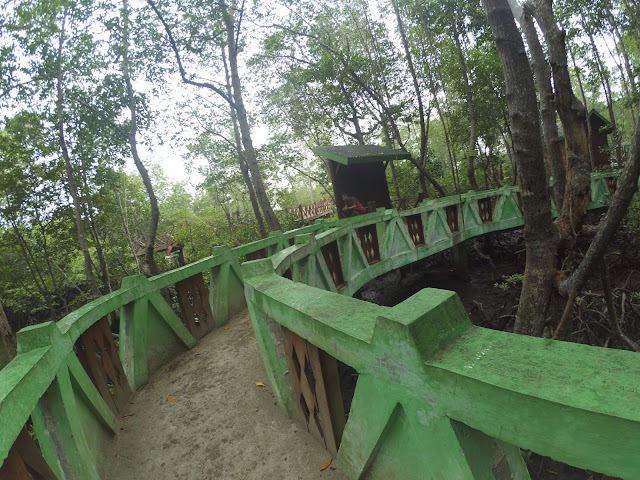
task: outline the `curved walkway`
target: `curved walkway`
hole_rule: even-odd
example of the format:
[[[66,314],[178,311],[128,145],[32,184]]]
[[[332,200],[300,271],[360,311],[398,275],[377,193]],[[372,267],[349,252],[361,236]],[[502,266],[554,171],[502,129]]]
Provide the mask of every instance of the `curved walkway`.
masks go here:
[[[278,478],[287,480],[312,479],[336,480],[346,478],[334,465],[320,472],[320,468],[331,455],[299,424],[285,417],[276,405],[268,383],[247,310],[231,319],[227,327],[217,329],[203,339],[191,350],[175,358],[152,376],[149,383],[132,397],[129,411],[124,418],[108,463],[112,466],[112,479],[149,480],[177,479],[194,480],[220,479],[227,480]],[[263,382],[266,386],[256,386],[255,382]]]

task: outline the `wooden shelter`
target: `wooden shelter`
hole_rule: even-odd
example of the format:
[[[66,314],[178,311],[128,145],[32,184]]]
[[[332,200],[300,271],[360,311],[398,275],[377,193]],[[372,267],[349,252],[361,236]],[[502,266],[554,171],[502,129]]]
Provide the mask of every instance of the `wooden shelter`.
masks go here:
[[[593,168],[605,165],[610,165],[611,161],[611,155],[609,148],[607,135],[613,133],[613,127],[610,121],[607,119],[595,109],[591,109],[588,113],[588,119],[591,129],[591,144],[593,155]],[[566,147],[563,141],[561,147],[563,157],[566,161]],[[565,140],[561,125],[559,131],[559,140]],[[586,122],[584,127],[587,128]]]
[[[343,146],[318,146],[313,149],[315,154],[327,160],[337,206],[339,218],[345,216],[342,210],[343,206],[342,193],[358,198],[362,204],[372,211],[379,207],[392,208],[385,170],[388,162],[392,160],[409,159],[410,153],[383,147],[370,145],[347,145]]]

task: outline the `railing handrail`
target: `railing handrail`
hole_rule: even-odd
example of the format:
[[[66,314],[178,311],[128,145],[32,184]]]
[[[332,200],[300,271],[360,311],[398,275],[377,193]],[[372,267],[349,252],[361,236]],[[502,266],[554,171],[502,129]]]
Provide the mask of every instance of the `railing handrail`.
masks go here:
[[[266,259],[243,263],[244,279],[255,331],[272,332],[274,327],[259,327],[266,317],[357,370],[369,382],[374,382],[378,389],[390,388],[398,396],[412,397],[434,415],[443,415],[483,432],[489,436],[587,469],[632,479],[640,470],[640,462],[633,452],[640,439],[640,408],[636,406],[638,387],[631,388],[640,369],[638,358],[633,352],[611,350],[504,333],[472,326],[458,298],[452,293],[427,288],[392,309],[347,298],[372,278],[478,235],[505,228],[521,226],[524,220],[518,206],[518,188],[507,187],[489,192],[471,193],[459,197],[428,201],[408,211],[383,210],[346,220],[317,233],[296,236],[295,244]],[[393,254],[394,235],[403,237],[404,247],[410,246],[402,218],[431,219],[449,227],[448,234],[430,245],[429,239]],[[291,399],[276,357],[268,351],[269,340],[262,339],[262,351],[280,407],[291,413],[297,399]],[[364,426],[362,422],[346,440],[351,453],[339,454],[339,465],[355,479],[368,464],[356,437]],[[606,206],[608,190],[604,182],[612,173],[593,175],[593,196],[590,209]],[[375,258],[366,257],[352,242],[361,235],[374,235],[381,244]],[[479,202],[496,197],[490,213],[494,219],[481,218]],[[594,430],[597,434],[566,438],[570,430]],[[517,412],[495,415],[496,405],[508,406]],[[537,421],[527,422],[518,417],[522,410]],[[348,264],[354,255],[359,256],[357,269]],[[455,205],[452,221],[446,209]],[[331,244],[341,258],[332,258]],[[424,234],[434,224],[420,226]],[[404,388],[406,393],[398,393],[397,387]]]
[[[226,262],[234,262],[246,255],[264,250],[281,274],[292,265],[291,259],[295,252],[302,256],[312,247],[303,244],[305,237],[324,246],[344,232],[345,227],[351,232],[360,227],[374,225],[386,219],[399,218],[430,212],[460,203],[460,197],[455,196],[436,200],[425,201],[417,207],[403,212],[381,209],[375,212],[348,219],[332,221],[321,221],[286,233],[276,232],[267,238],[231,249],[220,247],[210,256],[179,268],[150,278],[133,286],[122,288],[90,302],[55,323],[43,324],[25,328],[18,333],[19,352],[15,359],[0,371],[0,428],[6,441],[0,443],[0,459],[4,461],[13,440],[30,414],[38,400],[56,374],[56,367],[64,356],[71,352],[74,344],[83,332],[104,316],[151,294],[201,272],[215,268]],[[373,275],[377,276],[384,272],[384,268],[396,268],[392,262],[388,265],[379,264],[373,273],[350,279],[348,288],[342,292],[351,295]],[[468,203],[483,197],[501,195],[515,195],[518,187],[503,187],[502,189],[462,195],[462,200]],[[593,174],[594,185],[603,182],[611,173]],[[603,206],[601,191],[599,199],[594,197],[597,206]],[[29,377],[37,374],[38,382],[27,381]],[[22,388],[27,384],[37,385],[26,390]],[[55,355],[55,361],[51,361],[47,356]],[[299,245],[289,246],[290,242],[299,242]]]

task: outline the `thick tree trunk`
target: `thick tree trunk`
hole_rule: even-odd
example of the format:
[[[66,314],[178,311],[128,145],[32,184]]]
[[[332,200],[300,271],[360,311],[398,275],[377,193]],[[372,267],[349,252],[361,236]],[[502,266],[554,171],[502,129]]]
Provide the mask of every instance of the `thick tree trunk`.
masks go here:
[[[247,164],[255,190],[255,193],[270,231],[280,230],[281,226],[271,207],[259,167],[251,135],[251,131],[246,110],[244,104],[237,60],[238,52],[238,46],[236,42],[235,25],[225,1],[221,0],[219,5],[226,31],[229,54],[229,64],[234,105],[236,112]]]
[[[338,78],[337,81],[345,99],[345,103],[348,105],[351,112],[351,117],[345,118],[350,121],[353,125],[356,133],[344,132],[346,133],[357,141],[359,145],[365,145],[364,133],[361,125],[359,119],[358,111],[352,97],[345,87],[344,83],[341,78]]]
[[[548,160],[553,178],[553,188],[556,206],[558,211],[562,209],[566,184],[566,163],[562,156],[556,120],[556,112],[553,89],[551,83],[551,71],[538,37],[531,13],[522,9],[516,0],[510,0],[509,3],[513,13],[520,23],[528,45],[531,58],[531,62],[539,92],[540,100],[540,111],[542,123],[545,156]]]
[[[400,209],[401,201],[402,203],[401,195],[394,162],[390,160],[389,164],[391,168],[392,178],[392,183],[393,185],[397,203],[397,208]],[[389,127],[383,116],[381,123],[383,127],[383,132],[385,139],[386,146],[389,148],[393,148],[392,138],[389,132]]]
[[[550,199],[548,192],[546,171],[544,167],[540,124],[534,82],[522,39],[517,29],[507,0],[484,0],[483,4],[496,42],[505,79],[506,91],[516,160],[518,167],[518,178],[521,191],[523,216],[525,220],[526,264],[521,297],[514,331],[518,333],[541,336],[552,292],[552,282],[555,270],[555,253],[559,238],[552,221]]]
[[[123,0],[123,50],[121,68],[126,83],[127,93],[130,115],[130,129],[128,133],[128,139],[133,159],[141,177],[149,198],[151,213],[148,232],[146,240],[145,259],[151,274],[156,275],[161,272],[155,260],[155,242],[160,214],[157,200],[150,177],[146,168],[140,158],[137,149],[137,139],[136,141],[137,129],[136,104],[132,85],[128,58],[129,40],[128,34],[129,18],[128,0]]]
[[[564,131],[567,156],[567,187],[565,193],[563,207],[559,214],[556,223],[563,238],[567,239],[575,237],[577,231],[587,210],[590,200],[590,174],[589,149],[585,124],[587,120],[585,107],[574,95],[568,68],[565,40],[566,33],[558,27],[552,9],[551,0],[535,0],[535,14],[546,40],[554,81],[556,106]]]
[[[81,206],[76,182],[65,138],[64,123],[64,105],[63,82],[62,59],[62,51],[64,43],[65,33],[65,17],[63,21],[60,33],[58,49],[57,82],[57,95],[56,110],[58,137],[60,144],[60,149],[65,165],[68,187],[72,200],[79,245],[84,259],[84,271],[91,290],[92,295],[97,298],[100,294],[97,282],[92,269],[92,262],[87,241],[81,210]]]
[[[264,220],[260,210],[254,187],[250,177],[247,165],[244,159],[241,139],[236,112],[234,108],[230,106],[229,109],[233,127],[235,144],[238,158],[239,167],[249,194],[250,200],[258,226],[260,234],[263,238],[267,237],[267,232],[264,225]],[[225,72],[225,80],[228,97],[232,97],[232,90],[226,55],[224,45],[221,50]]]

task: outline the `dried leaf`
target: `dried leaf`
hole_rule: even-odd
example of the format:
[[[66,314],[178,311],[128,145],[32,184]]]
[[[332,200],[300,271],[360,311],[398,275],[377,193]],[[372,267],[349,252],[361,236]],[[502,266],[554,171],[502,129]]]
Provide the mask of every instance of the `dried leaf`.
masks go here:
[[[329,467],[330,466],[332,462],[332,458],[330,458],[324,462],[320,468],[320,471],[322,471]]]
[[[169,402],[174,402],[174,398],[172,397],[168,397],[167,400]]]
[[[255,382],[256,387],[257,386],[263,387],[266,385],[262,382]]]

